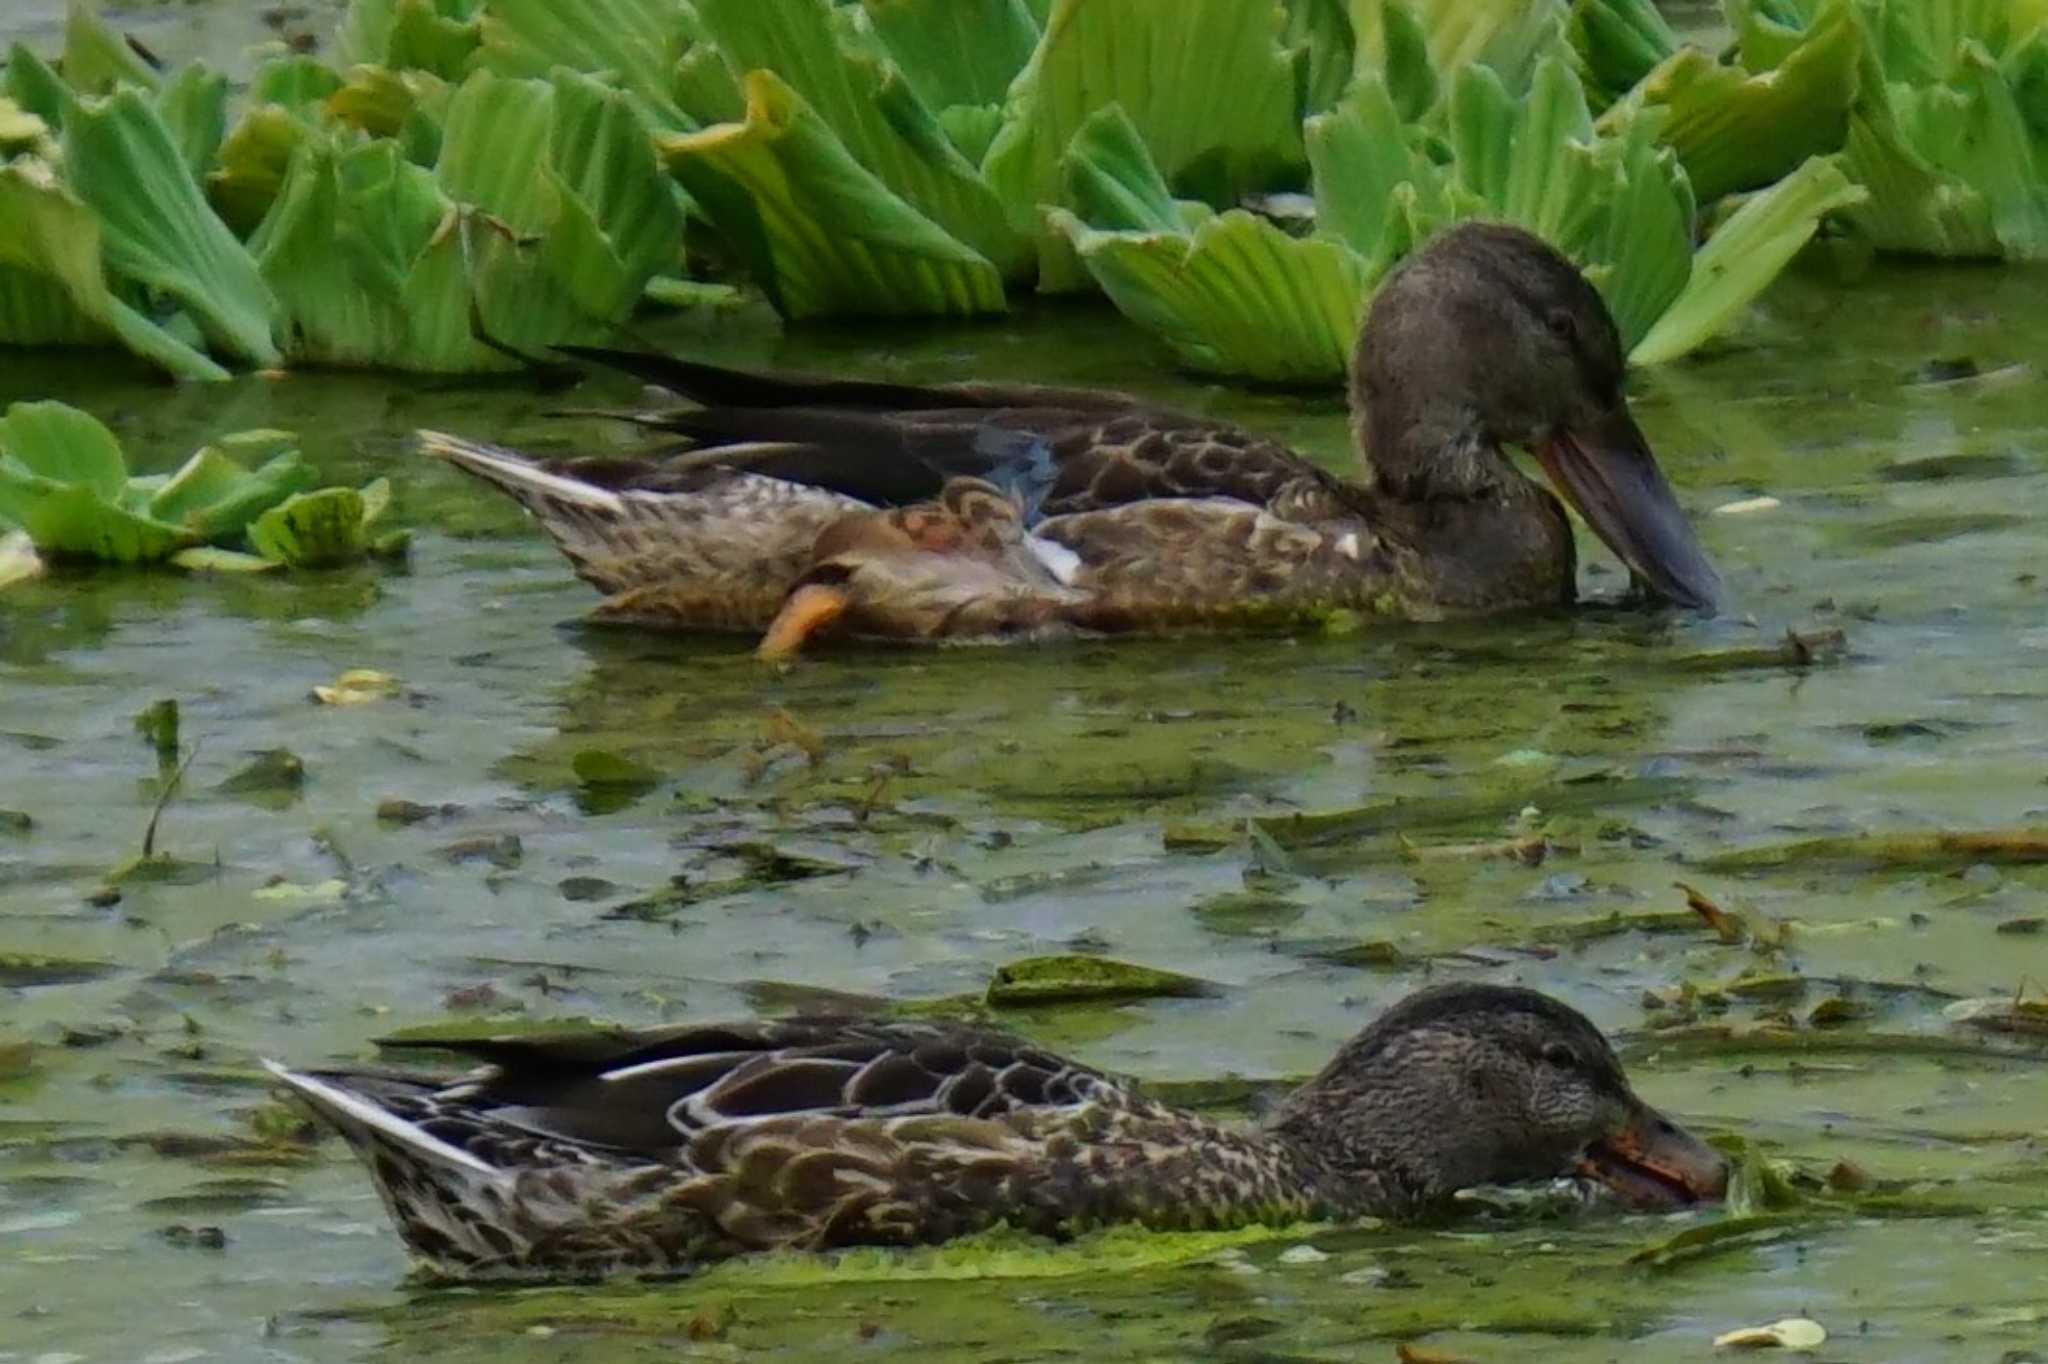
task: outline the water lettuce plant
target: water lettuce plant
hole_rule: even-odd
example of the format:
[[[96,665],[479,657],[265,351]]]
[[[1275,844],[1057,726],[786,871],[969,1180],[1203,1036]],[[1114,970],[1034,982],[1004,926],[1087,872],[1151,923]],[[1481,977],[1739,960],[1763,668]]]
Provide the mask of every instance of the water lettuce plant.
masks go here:
[[[132,476],[115,435],[90,414],[56,401],[14,403],[0,419],[0,526],[18,527],[42,554],[128,564],[168,561],[195,568],[325,567],[403,548],[403,535],[375,537],[371,527],[389,501],[389,486],[381,479],[363,489],[321,488],[290,432],[255,429],[224,436],[200,449],[171,474]]]
[[[1827,159],[1812,158],[1736,211],[1696,254],[1694,194],[1676,155],[1659,140],[1668,114],[1658,107],[1632,107],[1596,126],[1583,89],[1560,52],[1541,54],[1519,95],[1487,64],[1467,64],[1445,85],[1411,80],[1426,60],[1359,76],[1336,106],[1306,123],[1317,230],[1301,238],[1250,212],[1175,201],[1128,121],[1108,109],[1076,136],[1066,163],[1073,210],[1051,214],[1113,302],[1161,338],[1192,368],[1273,382],[1328,383],[1340,378],[1366,301],[1390,266],[1443,224],[1474,216],[1514,222],[1540,234],[1578,262],[1605,295],[1637,364],[1678,357],[1710,337],[1769,283],[1828,213],[1858,200],[1862,193]],[[1424,103],[1420,121],[1403,115]]]
[[[16,45],[0,82],[0,342],[123,345],[180,378],[285,364],[374,365],[435,372],[504,369],[551,344],[602,339],[651,293],[684,298],[685,238],[745,272],[787,318],[1001,313],[1016,290],[1100,290],[1192,367],[1252,379],[1324,383],[1337,377],[1364,299],[1394,260],[1443,223],[1482,215],[1529,225],[1586,267],[1613,304],[1640,363],[1682,355],[1739,312],[1829,215],[1883,247],[1956,256],[2047,253],[2048,0],[1724,0],[1735,42],[1720,55],[1681,42],[1650,0],[750,0],[352,0],[330,65],[303,55],[266,63],[232,111],[226,81],[201,65],[156,72],[78,0],[56,65]],[[1307,232],[1244,211],[1275,191],[1306,192],[1316,212]]]
[[[1870,193],[1841,216],[1881,251],[1934,256],[2027,259],[2048,257],[2048,3],[2039,0],[1723,0],[1734,41],[1725,61],[1657,35],[1633,34],[1606,11],[1623,0],[1581,0],[1587,28],[1604,36],[1582,46],[1605,55],[1613,72],[1652,62],[1620,102],[1669,109],[1664,141],[1676,150],[1702,199],[1761,184],[1785,172],[1802,156],[1841,149],[1844,171]]]
[[[197,63],[163,79],[84,9],[73,9],[60,71],[17,44],[0,85],[0,340],[20,344],[121,344],[180,378],[223,378],[231,365],[338,364],[450,371],[514,368],[517,363],[478,335],[515,348],[602,337],[630,312],[650,279],[681,261],[684,198],[654,157],[651,116],[630,93],[564,66],[531,78],[473,68],[465,25],[416,0],[399,0],[379,31],[376,4],[359,5],[350,19],[355,42],[381,37],[387,57],[421,66],[353,68],[346,76],[306,57],[273,62],[258,72],[241,115],[228,127],[225,82]]]
[[[1853,0],[1865,40],[1857,98],[1849,112],[1844,167],[1871,191],[1868,200],[1847,214],[1851,225],[1881,250],[1949,257],[2048,259],[2048,0]],[[1753,0],[1742,14],[1739,41],[1764,59],[1779,51],[1796,50],[1844,0]]]

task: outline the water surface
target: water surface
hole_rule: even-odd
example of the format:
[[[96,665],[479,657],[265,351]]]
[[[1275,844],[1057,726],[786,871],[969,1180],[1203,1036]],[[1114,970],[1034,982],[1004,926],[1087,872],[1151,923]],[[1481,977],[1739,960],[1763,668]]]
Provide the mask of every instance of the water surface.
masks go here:
[[[2040,1065],[1946,1019],[1951,999],[2008,993],[2047,977],[2041,872],[2022,865],[1704,867],[1714,854],[1819,835],[2048,823],[2043,536],[2048,276],[2032,271],[1885,266],[1843,284],[1825,259],[1784,282],[1726,345],[1638,382],[1640,418],[1729,580],[1735,610],[1714,623],[1617,611],[1309,638],[1087,643],[1025,651],[837,648],[773,673],[739,639],[671,639],[578,626],[592,597],[512,506],[410,452],[423,423],[538,449],[588,448],[619,433],[544,416],[564,395],[418,379],[322,373],[173,389],[115,356],[10,355],[0,399],[60,396],[111,422],[140,466],[168,467],[214,432],[288,426],[333,480],[393,477],[396,521],[419,528],[410,567],[253,579],[67,570],[0,601],[0,804],[34,820],[0,844],[0,1360],[584,1360],[752,1353],[904,1359],[1379,1359],[1400,1339],[1480,1360],[1700,1359],[1715,1332],[1799,1312],[1828,1325],[1828,1359],[2017,1359],[2037,1341],[2048,1095]],[[1011,1281],[779,1282],[772,1273],[597,1294],[457,1293],[415,1284],[365,1180],[336,1141],[293,1156],[254,1060],[366,1058],[376,1035],[453,1016],[661,1021],[975,992],[1004,960],[1079,946],[1221,983],[1215,998],[1006,1015],[1001,1022],[1109,1067],[1163,1080],[1302,1075],[1387,1002],[1433,978],[1509,980],[1557,992],[1622,1037],[1644,1095],[1707,1133],[1741,1136],[1818,1173],[1845,1158],[1905,1188],[1924,1216],[1840,1219],[1654,1276],[1623,1261],[1689,1223],[1618,1215],[1315,1234],[1326,1260],[1283,1262],[1291,1237],[1185,1267]],[[759,311],[654,329],[708,359],[924,380],[985,376],[1121,386],[1277,433],[1343,467],[1346,423],[1335,398],[1241,392],[1176,376],[1156,349],[1104,309],[1033,306],[988,327],[778,331]],[[185,873],[100,894],[152,817],[160,766],[132,717],[174,697],[196,757],[157,834]],[[1806,1051],[1668,1032],[1670,991],[1761,971],[1802,975],[1787,996],[1733,996],[1722,1023],[1790,1018]],[[1682,910],[1676,880],[1790,932],[1773,958],[1694,932],[1586,934],[1591,918]],[[1236,832],[1246,816],[1372,807],[1399,797],[1402,811],[1275,869]],[[1844,630],[1848,656],[1827,667],[1702,667],[1699,656],[1771,644],[1789,628]],[[679,872],[716,888],[764,841],[824,874],[658,903]],[[624,799],[579,790],[570,763],[593,748],[648,763],[661,783]],[[1556,845],[1546,861],[1415,859],[1407,850],[1535,832]],[[255,753],[282,747],[304,762],[303,789],[279,797],[222,789]],[[356,666],[401,678],[401,698],[358,708],[315,705],[309,691]],[[1319,949],[1390,943],[1405,965],[1333,966]],[[1582,588],[1612,597],[1622,577],[1589,539]],[[595,377],[574,403],[631,402],[632,385]],[[1838,995],[1864,1016],[1832,1032],[1808,1018]],[[449,809],[413,824],[377,818],[390,799]],[[1711,509],[1765,494],[1780,506],[1733,517]]]

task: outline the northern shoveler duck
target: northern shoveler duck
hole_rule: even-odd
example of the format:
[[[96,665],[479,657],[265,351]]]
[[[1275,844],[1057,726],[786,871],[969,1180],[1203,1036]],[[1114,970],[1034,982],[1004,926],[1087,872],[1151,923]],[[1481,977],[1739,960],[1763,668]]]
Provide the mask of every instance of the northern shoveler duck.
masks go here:
[[[1721,1196],[1728,1176],[1724,1159],[1634,1095],[1610,1046],[1580,1013],[1522,988],[1458,984],[1423,990],[1385,1012],[1258,1126],[1227,1125],[1147,1099],[1136,1086],[1009,1036],[950,1024],[815,1019],[690,1026],[606,1036],[510,1037],[455,1045],[488,1064],[456,1081],[394,1072],[271,1070],[356,1148],[410,1249],[433,1270],[455,1277],[592,1277],[618,1272],[665,1275],[751,1250],[935,1243],[1004,1222],[1052,1235],[1122,1221],[1168,1230],[1427,1213],[1463,1187],[1580,1173],[1640,1205],[1668,1207]]]
[[[1108,392],[974,383],[931,387],[756,375],[652,355],[570,348],[691,398],[700,406],[635,418],[683,438],[683,449],[656,460],[587,459],[551,464],[445,434],[422,432],[425,450],[507,491],[532,511],[585,580],[607,594],[600,618],[668,627],[764,630],[763,655],[785,657],[823,629],[895,638],[1000,638],[1066,631],[1161,630],[1320,618],[1335,608],[1419,621],[1569,604],[1576,592],[1573,532],[1558,501],[1516,469],[1505,449],[1527,446],[1560,492],[1648,588],[1679,606],[1712,611],[1721,586],[1629,411],[1620,335],[1599,294],[1563,255],[1516,227],[1465,223],[1442,234],[1391,273],[1372,301],[1352,362],[1350,394],[1364,477],[1346,481],[1273,439]]]

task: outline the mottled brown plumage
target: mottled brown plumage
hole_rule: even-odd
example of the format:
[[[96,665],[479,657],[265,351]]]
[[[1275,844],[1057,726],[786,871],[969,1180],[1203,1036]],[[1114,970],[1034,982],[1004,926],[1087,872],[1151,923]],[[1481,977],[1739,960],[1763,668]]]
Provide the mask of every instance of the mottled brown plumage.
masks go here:
[[[410,1249],[435,1270],[454,1276],[589,1277],[617,1272],[670,1273],[756,1249],[935,1243],[1003,1222],[1053,1235],[1116,1222],[1177,1230],[1427,1212],[1469,1185],[1582,1173],[1647,1206],[1719,1197],[1727,1175],[1721,1158],[1640,1102],[1601,1035],[1576,1011],[1532,991],[1476,984],[1426,989],[1386,1012],[1257,1127],[1220,1123],[1149,1100],[1138,1086],[1000,1034],[947,1024],[808,1019],[455,1043],[487,1065],[457,1080],[370,1071],[273,1071],[357,1149]]]
[[[1149,630],[1310,620],[1336,609],[1415,620],[1568,604],[1575,592],[1573,533],[1558,500],[1514,468],[1507,447],[1530,447],[1559,491],[1652,589],[1679,604],[1711,610],[1719,585],[1627,409],[1620,337],[1599,295],[1564,257],[1520,229],[1470,223],[1448,231],[1394,270],[1373,298],[1354,358],[1350,387],[1363,477],[1340,479],[1277,441],[1105,392],[978,383],[931,387],[752,375],[656,356],[575,349],[691,398],[698,407],[634,417],[681,440],[664,458],[536,464],[512,452],[427,432],[425,449],[508,491],[533,511],[585,579],[607,594],[600,616],[675,627],[769,629],[766,653],[785,654],[822,629],[899,638],[1013,638],[1051,632]]]

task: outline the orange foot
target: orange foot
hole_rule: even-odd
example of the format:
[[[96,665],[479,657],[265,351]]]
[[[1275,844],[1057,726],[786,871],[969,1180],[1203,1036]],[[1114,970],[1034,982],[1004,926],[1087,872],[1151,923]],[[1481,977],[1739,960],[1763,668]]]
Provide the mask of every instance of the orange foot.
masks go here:
[[[793,658],[802,648],[808,639],[837,621],[850,605],[850,595],[841,588],[813,583],[802,585],[790,594],[765,633],[757,649],[757,657],[765,661],[780,662]]]

